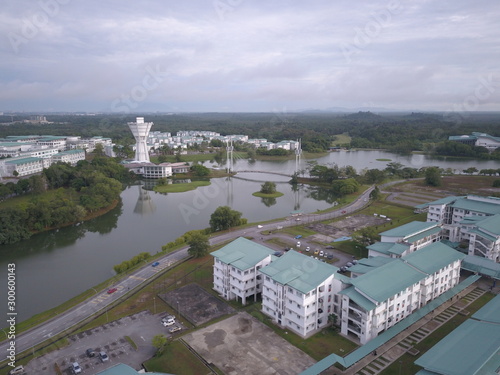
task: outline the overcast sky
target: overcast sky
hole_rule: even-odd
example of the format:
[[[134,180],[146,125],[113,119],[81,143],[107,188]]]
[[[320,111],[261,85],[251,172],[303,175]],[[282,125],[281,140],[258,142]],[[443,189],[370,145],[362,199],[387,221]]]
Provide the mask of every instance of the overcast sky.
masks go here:
[[[391,0],[387,1],[341,0],[186,0],[182,1],[160,0],[2,0],[0,11],[0,111],[59,111],[144,112],[243,111],[282,112],[311,109],[346,108],[384,108],[398,110],[430,110],[449,111],[500,110],[500,2],[496,0]]]

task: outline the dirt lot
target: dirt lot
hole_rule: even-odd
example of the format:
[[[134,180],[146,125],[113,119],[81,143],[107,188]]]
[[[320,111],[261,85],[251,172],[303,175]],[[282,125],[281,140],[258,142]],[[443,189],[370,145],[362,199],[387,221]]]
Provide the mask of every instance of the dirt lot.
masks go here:
[[[330,241],[345,236],[351,236],[353,232],[362,228],[370,226],[381,225],[387,221],[383,218],[361,214],[345,217],[343,220],[327,224],[319,223],[314,223],[307,226],[307,228],[326,236],[331,237]]]
[[[235,313],[234,309],[224,302],[208,293],[196,284],[189,284],[185,286],[164,294],[158,295],[175,310],[194,325],[198,326],[207,322],[225,315]]]

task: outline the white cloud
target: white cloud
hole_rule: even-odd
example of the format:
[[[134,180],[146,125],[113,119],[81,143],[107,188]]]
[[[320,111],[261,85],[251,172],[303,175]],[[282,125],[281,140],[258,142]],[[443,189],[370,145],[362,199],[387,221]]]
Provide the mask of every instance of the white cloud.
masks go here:
[[[62,110],[108,110],[113,101],[141,84],[149,69],[158,67],[165,73],[162,81],[137,108],[160,109],[175,107],[193,111],[226,108],[241,110],[269,111],[286,106],[289,110],[343,106],[358,107],[370,102],[393,108],[448,109],[451,103],[462,100],[474,90],[480,77],[492,74],[498,80],[500,4],[485,0],[472,3],[462,0],[397,0],[362,2],[321,0],[308,3],[297,0],[277,0],[268,2],[232,1],[195,1],[191,2],[111,0],[106,2],[65,0],[6,0],[0,12],[0,51],[3,57],[0,63],[0,85],[3,110],[30,109],[41,111],[51,108]],[[498,109],[494,94],[479,104],[478,109]],[[12,34],[21,37],[19,45],[11,45]],[[30,24],[39,20],[32,34],[26,34]],[[217,10],[213,4],[226,4]]]

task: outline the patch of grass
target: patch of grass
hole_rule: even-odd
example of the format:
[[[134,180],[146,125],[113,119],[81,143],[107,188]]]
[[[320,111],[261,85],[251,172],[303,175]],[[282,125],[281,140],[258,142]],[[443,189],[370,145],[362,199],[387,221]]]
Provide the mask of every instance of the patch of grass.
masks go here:
[[[299,226],[291,227],[285,227],[279,231],[289,234],[293,237],[298,236],[296,235],[301,235],[305,237],[318,233],[301,225],[297,225]]]
[[[212,183],[209,181],[193,181],[189,183],[182,183],[162,185],[156,185],[153,190],[160,193],[171,193],[184,192],[188,191],[193,190],[200,186],[208,186]]]
[[[343,133],[341,134],[337,134],[334,136],[335,138],[331,143],[332,146],[338,146],[347,144],[351,142],[351,138],[348,133]]]
[[[287,247],[291,247],[295,246],[295,245],[294,241],[286,242],[283,239],[279,238],[271,238],[264,241],[267,243],[276,245],[279,247],[283,249]]]
[[[130,336],[125,336],[126,341],[131,345],[134,350],[137,350],[138,348],[137,344],[136,344]]]
[[[265,194],[260,192],[256,192],[252,194],[254,196],[264,198],[277,198],[283,196],[284,194],[280,192],[276,192],[271,194]]]

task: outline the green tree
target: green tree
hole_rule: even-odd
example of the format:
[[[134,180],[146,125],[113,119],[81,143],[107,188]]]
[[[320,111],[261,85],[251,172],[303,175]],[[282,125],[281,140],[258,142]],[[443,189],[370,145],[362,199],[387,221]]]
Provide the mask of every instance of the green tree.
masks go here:
[[[100,156],[104,156],[104,147],[102,143],[97,143],[95,146],[94,153],[95,155]]]
[[[360,245],[364,247],[365,247],[374,243],[380,240],[380,237],[377,232],[376,228],[372,227],[364,227],[366,228],[362,228],[356,233],[352,236],[354,241]]]
[[[233,210],[228,206],[219,206],[212,214],[209,222],[212,232],[215,232],[224,230],[241,225],[246,223],[246,219],[241,218],[242,213],[238,211]]]
[[[169,338],[162,334],[158,334],[160,335],[155,335],[152,340],[152,345],[157,349],[156,356],[160,356],[164,351],[169,343]]]
[[[378,200],[381,199],[382,195],[378,186],[375,186],[375,187],[370,194],[370,199],[374,200]]]
[[[430,186],[434,186],[437,187],[442,185],[442,180],[440,171],[438,167],[430,167],[426,169],[425,174],[425,183]]]
[[[465,173],[471,175],[479,171],[478,170],[478,169],[474,167],[470,167],[462,171]]]
[[[261,185],[261,190],[259,191],[263,194],[272,194],[276,193],[276,183],[267,181]]]
[[[195,175],[199,177],[208,176],[210,172],[210,170],[206,167],[202,165],[196,164],[195,164],[191,166],[190,169],[193,173]]]
[[[189,246],[188,250],[188,254],[196,258],[204,257],[208,253],[210,246],[208,238],[209,237],[198,231],[191,234],[191,237],[188,242]]]

